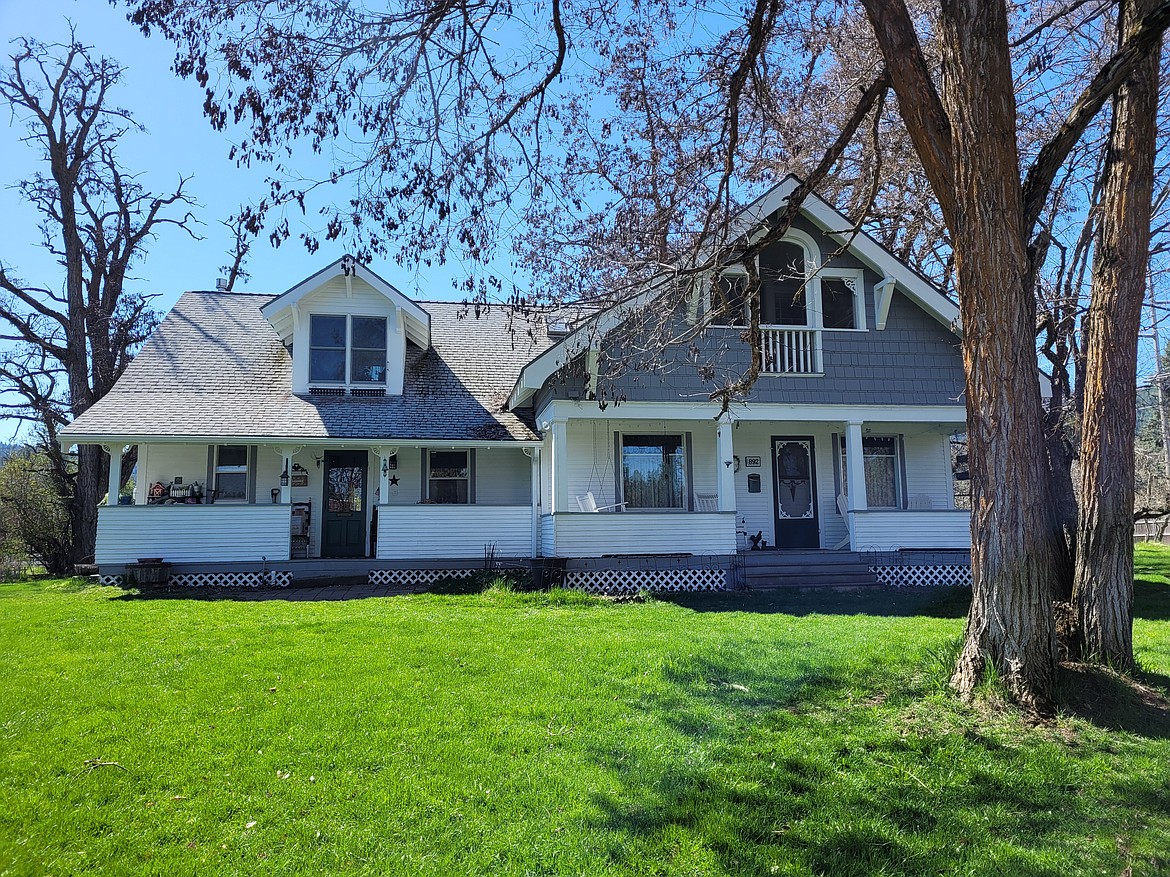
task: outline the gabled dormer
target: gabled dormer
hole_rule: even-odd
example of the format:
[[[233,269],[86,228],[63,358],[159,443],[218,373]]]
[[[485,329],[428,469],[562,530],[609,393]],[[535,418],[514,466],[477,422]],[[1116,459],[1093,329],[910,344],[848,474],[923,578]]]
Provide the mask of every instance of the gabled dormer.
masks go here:
[[[402,394],[407,344],[412,343],[425,350],[430,346],[430,315],[403,293],[347,255],[264,305],[261,310],[290,352],[293,361],[292,392],[302,395],[396,396]]]

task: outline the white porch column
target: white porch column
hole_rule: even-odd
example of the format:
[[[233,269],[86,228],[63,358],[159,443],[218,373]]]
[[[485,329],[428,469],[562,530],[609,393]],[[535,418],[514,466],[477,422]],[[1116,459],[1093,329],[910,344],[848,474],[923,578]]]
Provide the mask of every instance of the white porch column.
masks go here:
[[[847,481],[848,485],[848,507],[850,511],[867,510],[868,506],[865,482],[862,428],[862,421],[850,421],[847,425],[846,452]]]
[[[716,455],[717,459],[717,493],[718,511],[723,512],[735,512],[736,502],[734,475],[733,436],[733,424],[729,415],[724,415],[719,421],[717,427]]]
[[[540,537],[541,493],[540,474],[541,470],[540,447],[524,448],[524,453],[530,457],[532,463],[531,470],[531,517],[532,521],[531,546],[531,557],[536,558],[540,556]]]
[[[147,504],[149,495],[148,460],[150,444],[138,444],[137,471],[135,485],[135,504],[143,505]]]
[[[569,510],[568,505],[568,483],[566,470],[568,462],[567,439],[567,420],[556,420],[551,424],[552,448],[552,456],[550,469],[552,480],[552,507],[549,512],[561,512]]]
[[[110,459],[108,477],[108,490],[106,502],[108,506],[117,506],[120,487],[121,458],[125,445],[102,445]]]

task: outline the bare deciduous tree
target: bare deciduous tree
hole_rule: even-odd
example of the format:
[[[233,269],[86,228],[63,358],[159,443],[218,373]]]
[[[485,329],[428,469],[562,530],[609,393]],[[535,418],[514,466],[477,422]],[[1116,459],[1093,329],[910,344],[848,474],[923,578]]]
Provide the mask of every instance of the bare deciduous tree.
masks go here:
[[[27,128],[26,142],[39,150],[47,169],[18,183],[22,194],[40,213],[44,247],[56,257],[64,276],[60,282],[29,283],[20,278],[11,266],[0,261],[0,339],[8,345],[0,361],[0,386],[14,401],[4,403],[10,415],[30,421],[43,434],[56,482],[68,507],[74,563],[93,559],[97,506],[105,490],[107,463],[100,447],[81,446],[76,466],[69,465],[57,440],[58,430],[107,393],[158,321],[147,296],[125,288],[132,269],[159,228],[172,224],[191,233],[191,213],[173,216],[171,210],[190,204],[182,178],[172,194],[156,197],[117,163],[116,150],[121,137],[137,127],[128,111],[111,104],[110,90],[121,80],[122,68],[112,59],[95,57],[83,44],[49,45],[22,38],[8,68],[0,74],[0,97]],[[126,477],[135,460],[129,456],[120,461]]]

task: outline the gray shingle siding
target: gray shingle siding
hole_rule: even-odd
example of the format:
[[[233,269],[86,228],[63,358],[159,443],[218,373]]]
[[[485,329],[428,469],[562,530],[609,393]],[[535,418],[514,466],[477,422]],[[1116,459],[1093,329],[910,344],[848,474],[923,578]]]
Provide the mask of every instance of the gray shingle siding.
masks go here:
[[[964,381],[958,337],[902,294],[895,293],[884,330],[876,330],[874,287],[879,278],[867,268],[863,277],[867,332],[826,330],[822,333],[824,376],[761,375],[747,400],[759,402],[848,404],[961,405]],[[702,401],[708,394],[744,374],[750,363],[750,348],[741,340],[742,329],[713,327],[692,342],[661,351],[650,364],[644,356],[632,369],[613,365],[622,356],[618,345],[603,346],[601,391],[604,398],[633,401]],[[579,361],[551,377],[535,398],[534,409],[539,412],[550,399],[582,399],[584,382]],[[831,257],[838,246],[801,217],[793,225],[818,240],[824,261]],[[865,268],[857,258],[847,253],[834,257],[829,265],[840,268]],[[704,380],[699,365],[711,366],[712,375]]]
[[[748,401],[839,404],[962,405],[963,373],[958,338],[902,295],[895,294],[885,329],[862,332],[823,332],[824,376],[760,375],[749,397]],[[750,364],[750,352],[736,328],[711,328],[695,342],[700,354],[694,358],[680,346],[663,351],[660,371],[632,370],[602,382],[606,398],[633,401],[701,401],[711,392],[744,372]],[[534,408],[538,411],[551,399],[581,398],[584,380],[570,371],[553,376],[537,396]],[[711,380],[702,379],[697,363],[713,362],[715,373]]]

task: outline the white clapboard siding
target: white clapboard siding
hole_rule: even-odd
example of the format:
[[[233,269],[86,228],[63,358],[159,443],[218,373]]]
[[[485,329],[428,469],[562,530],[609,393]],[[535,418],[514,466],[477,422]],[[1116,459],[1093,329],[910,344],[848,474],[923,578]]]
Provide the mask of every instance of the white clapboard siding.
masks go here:
[[[540,524],[541,529],[540,548],[541,556],[555,556],[555,519],[553,514],[541,515]]]
[[[290,528],[290,508],[286,505],[235,505],[222,503],[213,505],[104,506],[99,508],[96,553],[97,565],[131,563],[142,557],[159,557],[168,562],[208,562],[285,560],[289,558]]]
[[[934,509],[952,509],[954,505],[950,453],[950,435],[929,432],[921,435],[908,435],[904,437],[906,492],[907,498],[925,495],[930,498]]]
[[[483,558],[487,547],[494,544],[496,557],[527,557],[531,556],[533,519],[531,506],[441,505],[418,505],[411,507],[379,506],[377,553],[378,559],[444,559]]]
[[[854,550],[892,550],[900,548],[970,548],[970,513],[965,510],[869,510],[855,512]]]
[[[555,515],[555,555],[561,557],[596,557],[612,554],[647,554],[668,553],[711,554],[735,554],[736,548],[734,513],[559,513]],[[552,554],[546,546],[545,553]]]

